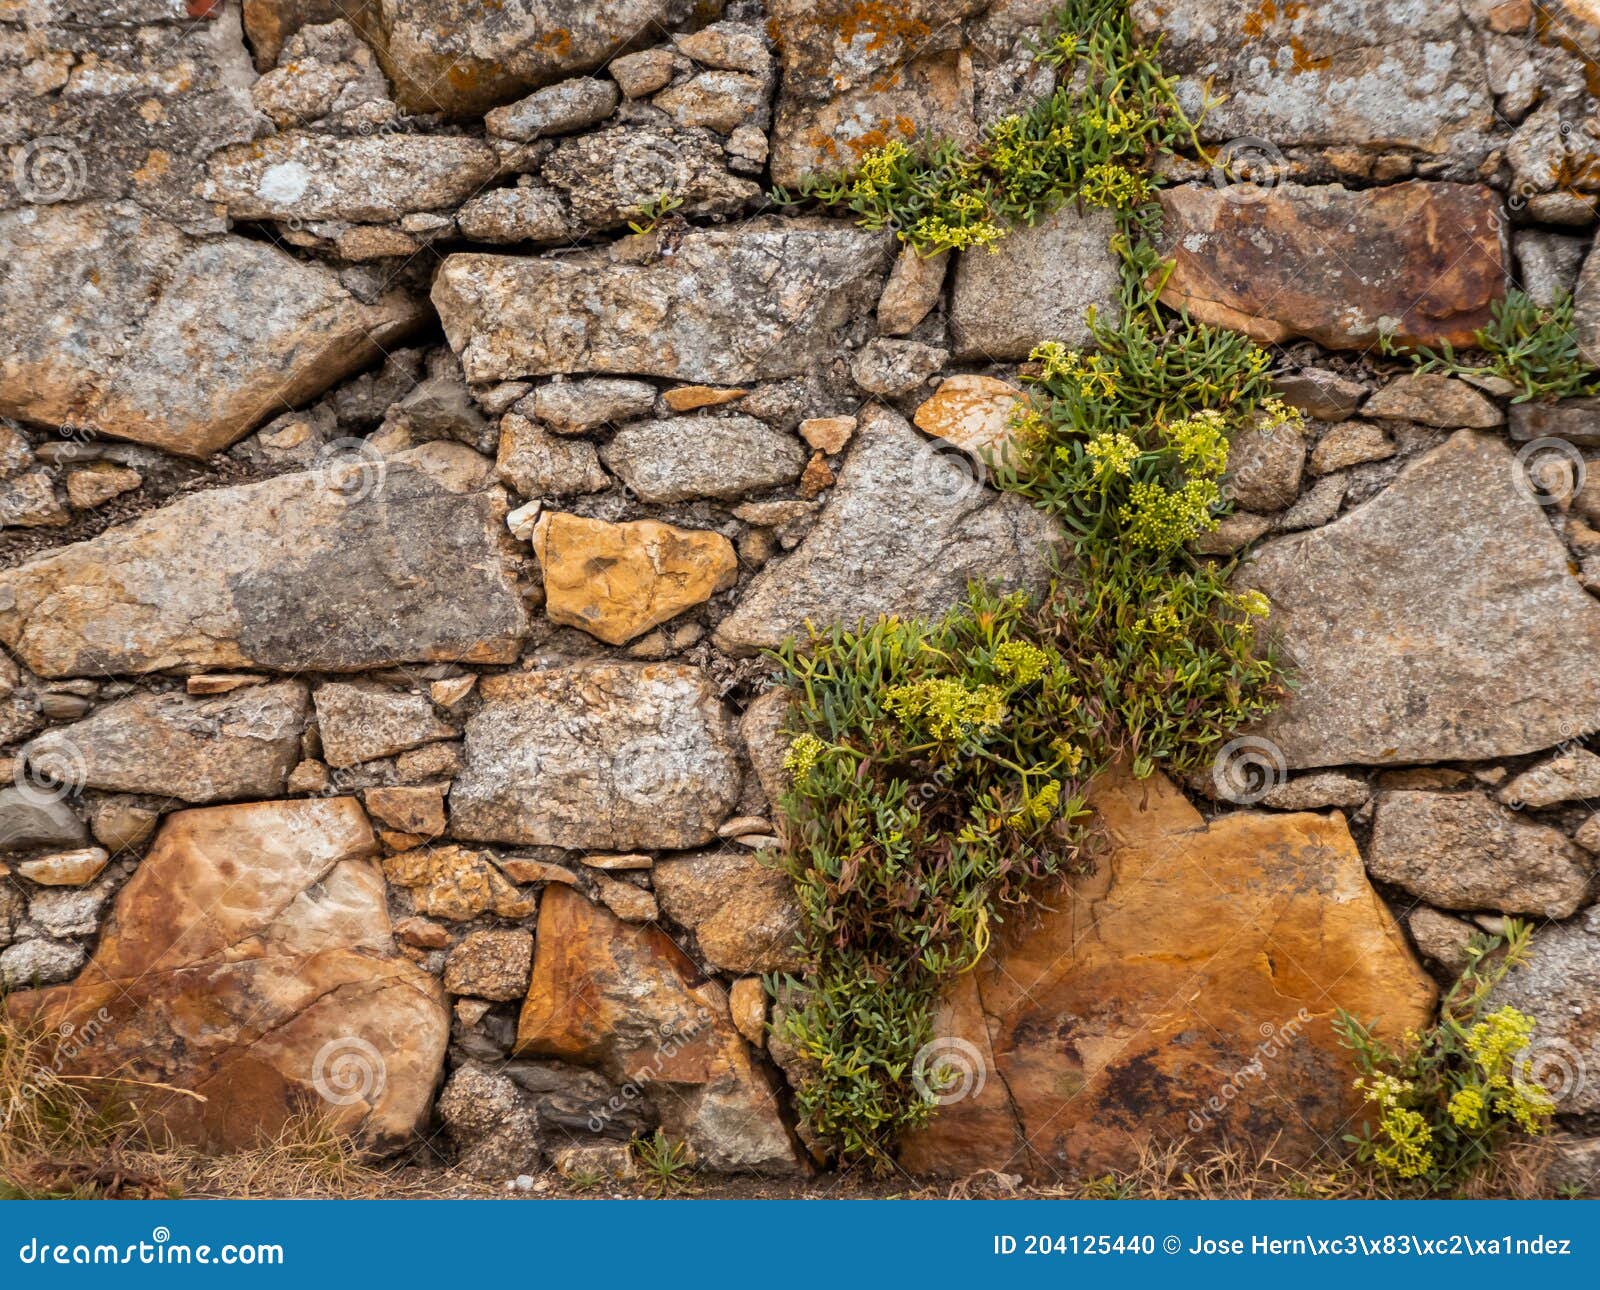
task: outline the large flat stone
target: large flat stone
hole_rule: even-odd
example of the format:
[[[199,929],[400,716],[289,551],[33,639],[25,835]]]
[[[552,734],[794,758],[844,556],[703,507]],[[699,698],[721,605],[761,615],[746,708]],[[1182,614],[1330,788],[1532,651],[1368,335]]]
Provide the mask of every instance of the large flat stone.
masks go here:
[[[912,1170],[962,1175],[990,1167],[1052,1179],[1132,1169],[1144,1150],[1188,1138],[1193,1148],[1250,1142],[1284,1160],[1310,1160],[1337,1143],[1358,1103],[1350,1057],[1331,1029],[1337,1007],[1377,1021],[1390,1040],[1431,1017],[1435,991],[1367,877],[1342,816],[1237,812],[1207,823],[1170,783],[1158,776],[1141,783],[1114,771],[1091,795],[1111,844],[1091,874],[1072,878],[1034,922],[1013,933],[955,990],[935,1026],[952,1064],[972,1070],[966,1098],[939,1107],[929,1125],[906,1142],[901,1161]]]
[[[673,664],[639,665],[600,663],[486,677],[479,686],[484,705],[466,723],[464,768],[454,783],[450,797],[452,835],[466,839],[615,851],[685,848],[707,844],[737,801],[741,777],[729,719],[710,680],[696,668]]]
[[[1486,186],[1416,181],[1356,191],[1336,185],[1314,187],[1190,184],[1161,191],[1166,220],[1164,250],[1176,262],[1160,298],[1173,308],[1186,308],[1198,320],[1238,330],[1265,344],[1306,336],[1330,348],[1368,348],[1386,331],[1405,344],[1471,346],[1474,332],[1490,321],[1492,303],[1505,293],[1507,261],[1500,196]]]
[[[722,647],[745,652],[777,645],[808,622],[852,624],[887,614],[935,618],[962,598],[970,579],[986,579],[1014,586],[1043,581],[1051,545],[1061,537],[1054,523],[1019,497],[998,495],[978,482],[983,467],[944,442],[924,440],[895,412],[874,404],[863,411],[860,430],[828,503],[807,538],[789,558],[763,568],[715,633]]]
[[[371,860],[377,844],[359,804],[352,797],[216,807],[169,816],[147,856],[121,892],[92,959],[72,984],[11,996],[8,1009],[67,1035],[69,1024],[87,1040],[63,1049],[71,1073],[127,1076],[198,1093],[203,1101],[137,1084],[125,1087],[127,1097],[180,1140],[215,1150],[246,1148],[277,1135],[294,1116],[319,1113],[375,1151],[396,1146],[424,1124],[441,1069],[450,1025],[443,994],[435,980],[398,955],[391,936],[383,878]]]
[[[422,305],[396,290],[367,306],[350,294],[329,268],[301,261],[272,246],[240,237],[194,239],[127,203],[42,206],[0,213],[0,243],[7,247],[8,271],[0,280],[0,330],[8,339],[0,358],[0,414],[52,428],[73,424],[191,456],[206,456],[236,441],[269,418],[292,409],[375,359],[422,320]]]
[[[1569,566],[1570,556],[1540,507],[1526,491],[1513,450],[1496,436],[1464,429],[1407,467],[1384,492],[1326,527],[1263,544],[1240,574],[1240,583],[1263,590],[1272,601],[1271,623],[1288,650],[1296,681],[1288,700],[1258,731],[1280,746],[1289,767],[1474,760],[1530,753],[1600,727],[1600,677],[1592,664],[1600,648],[1600,607],[1585,593]]]
[[[1282,4],[1252,0],[1132,0],[1131,13],[1147,40],[1160,34],[1162,65],[1181,74],[1180,95],[1192,112],[1198,107],[1206,80],[1218,101],[1202,122],[1206,138],[1223,141],[1245,137],[1268,140],[1277,147],[1368,147],[1376,150],[1403,149],[1464,159],[1474,165],[1488,149],[1495,108],[1481,51],[1483,36],[1467,23],[1462,6],[1419,0],[1344,0],[1340,3]]]
[[[718,983],[702,981],[693,964],[660,928],[626,924],[568,887],[552,886],[544,898],[532,980],[518,1026],[518,1054],[557,1058],[596,1068],[614,1082],[642,1089],[656,1107],[667,1135],[684,1141],[703,1167],[723,1172],[794,1173],[802,1169],[778,1111],[776,1091],[734,1028],[725,991]]]
[[[471,253],[447,257],[431,292],[448,338],[472,382],[561,373],[641,374],[718,385],[803,374],[828,351],[841,324],[870,310],[890,258],[890,239],[836,221],[762,219],[730,229],[688,232],[670,257],[639,258],[636,241],[563,257],[525,258]]]
[[[347,671],[408,661],[510,662],[527,630],[526,613],[514,582],[503,491],[490,478],[491,463],[459,444],[435,443],[384,460],[375,458],[237,487],[193,494],[150,514],[0,574],[0,639],[37,673],[45,677],[237,667]]]
[[[26,746],[27,757],[50,764],[79,766],[84,787],[120,792],[156,794],[196,803],[279,796],[284,792],[288,774],[300,758],[300,739],[309,711],[306,687],[297,681],[248,687],[215,697],[192,697],[183,693],[141,694],[107,704],[83,720],[45,732]]]

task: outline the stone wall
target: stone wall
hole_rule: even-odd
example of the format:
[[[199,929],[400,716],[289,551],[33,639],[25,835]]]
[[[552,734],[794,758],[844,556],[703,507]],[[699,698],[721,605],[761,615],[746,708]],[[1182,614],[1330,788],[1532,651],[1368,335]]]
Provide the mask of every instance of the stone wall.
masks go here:
[[[1045,0],[509,1],[469,17],[437,0],[134,0],[108,7],[26,0],[0,9],[0,691],[0,972],[13,1010],[57,1029],[75,1067],[132,1072],[204,1095],[150,1103],[179,1134],[213,1149],[242,1145],[306,1108],[330,1113],[374,1151],[419,1149],[484,1177],[617,1165],[626,1140],[660,1126],[712,1170],[794,1175],[813,1167],[794,1121],[761,975],[793,968],[796,910],[759,851],[774,843],[783,707],[760,653],[810,622],[941,613],[974,577],[1036,585],[1055,528],[1028,504],[990,488],[979,454],[1005,428],[1020,363],[1037,340],[1085,341],[1084,311],[1116,307],[1110,220],[1069,208],[984,250],[920,261],[884,234],[773,204],[769,192],[899,134],[972,138],[1053,84],[1028,52]],[[1353,1113],[1333,1009],[1422,1026],[1472,927],[1535,918],[1534,964],[1506,992],[1543,1019],[1534,1052],[1571,1128],[1600,1113],[1600,920],[1591,904],[1600,834],[1600,604],[1600,402],[1512,403],[1508,384],[1423,375],[1378,353],[1377,336],[1465,345],[1510,284],[1543,301],[1575,287],[1580,340],[1600,360],[1595,64],[1600,18],[1587,3],[1136,0],[1194,103],[1207,77],[1230,96],[1204,125],[1228,165],[1166,160],[1167,301],[1270,346],[1280,393],[1311,420],[1234,446],[1230,516],[1206,542],[1268,596],[1298,679],[1291,701],[1192,784],[1107,782],[1096,791],[1112,850],[952,995],[938,1042],[969,1078],[904,1155],[913,1169],[1066,1175],[1126,1165],[1152,1137],[1240,1135],[1314,1155]]]

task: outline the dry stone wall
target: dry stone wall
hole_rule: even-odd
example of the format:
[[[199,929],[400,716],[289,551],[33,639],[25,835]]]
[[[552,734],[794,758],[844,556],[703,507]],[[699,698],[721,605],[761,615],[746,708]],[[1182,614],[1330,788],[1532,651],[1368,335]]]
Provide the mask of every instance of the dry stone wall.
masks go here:
[[[113,7],[24,0],[0,9],[0,958],[10,1008],[74,1038],[69,1060],[193,1091],[151,1104],[174,1131],[211,1149],[242,1145],[311,1108],[381,1152],[409,1150],[484,1177],[625,1167],[623,1143],[660,1126],[710,1169],[796,1175],[817,1166],[785,1087],[805,1062],[773,1033],[761,974],[793,969],[797,910],[760,850],[778,844],[783,706],[759,653],[807,624],[942,613],[974,577],[1031,587],[1045,576],[1054,523],[989,483],[980,452],[1004,440],[1019,364],[1037,340],[1085,341],[1085,310],[1116,310],[1111,220],[1068,208],[996,247],[918,260],[886,234],[773,205],[770,186],[846,165],[889,137],[976,138],[985,124],[1054,88],[1028,43],[1050,9],[1043,1],[515,0],[467,16],[432,0],[131,0]],[[1376,338],[1465,345],[1510,285],[1542,301],[1576,289],[1579,339],[1600,360],[1595,9],[1577,1],[1135,0],[1195,104],[1207,77],[1229,96],[1203,127],[1229,165],[1165,160],[1166,302],[1268,344],[1280,393],[1308,422],[1234,444],[1230,515],[1204,545],[1266,594],[1298,680],[1289,702],[1194,783],[1106,781],[1095,796],[1113,847],[948,999],[939,1039],[969,1078],[903,1156],[915,1170],[1068,1176],[1127,1165],[1154,1138],[1254,1138],[1309,1157],[1356,1111],[1329,1020],[1337,1007],[1422,1026],[1474,927],[1536,918],[1534,967],[1504,990],[1542,1020],[1535,1047],[1571,1129],[1600,1114],[1600,932],[1593,905],[1599,836],[1600,402],[1512,403],[1507,383],[1415,374]]]

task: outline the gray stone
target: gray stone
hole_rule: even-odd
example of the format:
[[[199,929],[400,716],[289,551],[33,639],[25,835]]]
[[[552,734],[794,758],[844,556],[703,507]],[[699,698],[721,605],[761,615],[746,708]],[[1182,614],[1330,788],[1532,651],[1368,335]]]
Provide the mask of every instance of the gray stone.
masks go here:
[[[410,212],[451,210],[478,191],[496,175],[500,163],[494,150],[480,140],[448,135],[377,134],[344,138],[305,132],[289,132],[219,152],[209,160],[205,196],[221,204],[232,219],[325,220],[388,223]]]
[[[1569,555],[1538,504],[1525,492],[1512,449],[1492,435],[1463,430],[1409,465],[1383,493],[1322,530],[1267,542],[1241,574],[1240,583],[1265,591],[1298,681],[1290,697],[1260,731],[1278,743],[1291,767],[1490,759],[1530,752],[1600,727],[1600,679],[1592,664],[1600,645],[1600,610],[1568,569]]]
[[[451,834],[466,839],[614,851],[673,849],[705,845],[737,802],[741,778],[727,717],[711,682],[698,669],[672,664],[633,665],[604,663],[485,677],[479,686],[484,705],[466,723],[465,764],[450,793]]]
[[[64,526],[70,522],[70,513],[57,497],[52,476],[45,470],[34,470],[0,482],[0,527],[34,528]]]
[[[1061,536],[1055,523],[1018,497],[985,491],[982,466],[940,440],[925,441],[898,414],[875,404],[863,410],[860,429],[825,509],[800,547],[787,559],[767,565],[750,584],[735,609],[717,628],[716,639],[724,648],[740,652],[775,646],[807,624],[853,623],[887,614],[936,618],[961,599],[971,579],[987,579],[1009,586],[1039,584],[1046,574],[1049,549]]]
[[[526,241],[542,244],[555,244],[569,241],[577,234],[570,213],[560,195],[547,187],[536,185],[519,185],[486,191],[472,198],[456,214],[456,222],[462,236],[470,240],[495,244],[504,244]]]
[[[139,694],[105,705],[84,720],[40,734],[25,749],[29,761],[46,765],[76,762],[85,787],[119,792],[155,794],[197,803],[282,796],[288,774],[300,758],[300,738],[309,710],[306,687],[297,681],[254,686],[214,697],[192,697],[183,693]]]
[[[528,259],[478,254],[451,255],[441,267],[432,292],[445,331],[472,383],[558,373],[604,372],[660,376],[693,382],[729,384],[805,373],[831,347],[837,327],[870,308],[888,260],[889,239],[837,221],[760,219],[731,229],[688,232],[671,256],[641,261],[637,241],[560,258]]]
[[[1504,424],[1505,416],[1493,402],[1461,380],[1435,373],[1417,373],[1399,376],[1369,397],[1362,409],[1363,415],[1370,418],[1404,420],[1446,428],[1464,427],[1485,429]]]
[[[1398,886],[1439,908],[1461,910],[1489,910],[1562,919],[1574,913],[1588,896],[1589,878],[1582,854],[1559,830],[1523,819],[1480,793],[1452,793],[1403,790],[1382,792],[1377,797],[1367,867],[1375,878]]]
[[[1589,243],[1586,239],[1537,229],[1518,229],[1514,238],[1515,253],[1520,273],[1520,285],[1536,305],[1548,307],[1564,296],[1574,292]]]
[[[1073,349],[1090,341],[1086,318],[1091,306],[1101,322],[1114,324],[1119,318],[1120,271],[1117,257],[1109,248],[1117,226],[1110,211],[1091,210],[1081,214],[1069,204],[1030,227],[1015,227],[991,249],[968,250],[957,255],[950,319],[955,355],[964,360],[1022,360],[1042,341],[1056,340]]]
[[[533,933],[525,929],[492,928],[472,931],[450,950],[445,966],[444,985],[450,993],[497,1001],[519,1000],[527,991],[532,961]]]
[[[90,887],[42,889],[35,891],[28,902],[29,919],[51,937],[79,937],[97,935],[104,921],[105,908],[114,893],[116,884],[108,881],[102,881]]]
[[[1476,930],[1471,924],[1449,916],[1426,906],[1419,906],[1411,912],[1407,919],[1407,925],[1421,954],[1457,976],[1469,966],[1471,959],[1467,951]]]
[[[473,1177],[498,1181],[539,1169],[542,1158],[539,1124],[532,1100],[509,1076],[470,1062],[451,1072],[436,1106],[447,1139],[455,1149],[457,1167]]]
[[[1592,365],[1600,365],[1600,257],[1591,252],[1584,260],[1574,293],[1573,326],[1576,340],[1585,359]]]
[[[1588,1114],[1600,1111],[1600,1038],[1600,907],[1591,907],[1581,916],[1564,924],[1541,927],[1532,937],[1528,963],[1510,972],[1491,994],[1486,1007],[1492,1010],[1508,1003],[1538,1021],[1526,1055],[1532,1066],[1529,1074],[1554,1097],[1559,1114]]]
[[[670,49],[659,47],[619,56],[606,65],[606,70],[617,82],[625,98],[634,99],[653,93],[668,84],[672,78],[677,61]]]
[[[568,134],[605,120],[615,109],[621,96],[614,81],[581,76],[545,87],[518,101],[492,110],[485,117],[485,128],[491,135],[528,142],[544,136]]]
[[[74,977],[87,960],[86,951],[78,944],[35,938],[14,943],[0,953],[0,985],[8,989],[21,989],[67,981]]]
[[[534,498],[592,493],[609,488],[610,480],[602,468],[594,445],[581,440],[565,439],[547,433],[543,427],[516,412],[503,416],[496,470],[500,479],[522,496]]]
[[[772,58],[760,27],[748,22],[718,21],[690,34],[673,36],[673,43],[678,51],[704,66],[763,75],[770,70]]]
[[[461,732],[451,723],[441,718],[428,696],[392,689],[372,681],[331,682],[317,687],[314,698],[324,759],[332,767],[345,768],[378,758],[387,757],[441,739],[453,738]]]
[[[280,476],[261,483],[196,493],[102,534],[0,573],[0,639],[39,675],[52,677],[216,668],[349,671],[409,661],[510,662],[527,630],[526,612],[515,585],[504,493],[490,478],[490,462],[461,445],[438,442],[385,459],[359,455],[320,471]]]
[[[1278,425],[1259,419],[1235,432],[1229,446],[1228,473],[1223,483],[1224,496],[1236,505],[1252,512],[1275,512],[1292,505],[1297,498],[1306,460],[1306,444],[1300,428],[1290,420]]]
[[[704,497],[728,499],[793,483],[804,469],[808,455],[798,439],[745,415],[697,415],[638,422],[623,427],[603,450],[604,461],[645,504],[659,504]]]
[[[1572,1189],[1587,1197],[1594,1197],[1600,1190],[1600,1137],[1587,1137],[1557,1134],[1546,1142],[1546,1150],[1548,1157],[1544,1178],[1546,1185],[1552,1188]]]
[[[1308,368],[1293,374],[1273,377],[1274,392],[1287,404],[1318,420],[1336,422],[1353,415],[1367,394],[1367,388],[1360,383],[1324,369]]]
[[[1210,0],[1134,0],[1130,12],[1146,38],[1162,33],[1162,64],[1182,76],[1179,94],[1193,114],[1210,78],[1212,95],[1227,95],[1204,119],[1205,137],[1212,140],[1269,140],[1278,149],[1294,146],[1400,148],[1461,159],[1474,166],[1488,150],[1494,110],[1478,36],[1463,17],[1461,7],[1418,0],[1354,0],[1335,5],[1243,7],[1223,12]]]
[[[538,387],[532,395],[532,415],[551,430],[561,434],[580,434],[600,426],[619,423],[648,415],[653,410],[656,394],[655,387],[647,382],[602,377],[576,381],[556,380]]]
[[[946,364],[950,354],[944,349],[912,341],[878,338],[864,344],[851,363],[851,376],[857,385],[870,393],[888,396],[908,394],[922,386]]]
[[[1269,789],[1260,800],[1261,805],[1281,810],[1298,811],[1320,810],[1330,808],[1355,809],[1365,804],[1373,793],[1364,776],[1342,771],[1320,771],[1289,778]]]
[[[1580,747],[1556,754],[1516,776],[1498,791],[1499,801],[1512,806],[1538,809],[1564,802],[1600,798],[1600,756]]]
[[[254,240],[232,236],[198,241],[126,204],[41,206],[0,214],[0,244],[6,245],[9,272],[0,279],[0,329],[9,341],[0,354],[0,414],[47,426],[87,425],[105,434],[193,456],[205,456],[236,441],[267,419],[310,398],[374,359],[421,320],[421,305],[395,290],[368,304],[351,295],[334,272]]]
[[[1309,460],[1312,472],[1319,475],[1341,470],[1362,463],[1386,459],[1395,455],[1397,447],[1381,427],[1368,422],[1351,420],[1337,425],[1326,432],[1318,442]]]
[[[541,178],[564,193],[576,221],[588,230],[607,230],[638,221],[641,208],[665,196],[677,200],[676,215],[703,216],[734,213],[761,197],[759,185],[728,173],[725,155],[712,136],[701,130],[647,124],[620,126],[562,141],[541,167]]]
[[[721,70],[703,71],[658,93],[651,102],[679,126],[707,128],[725,136],[744,126],[764,128],[769,116],[767,103],[771,77]]]
[[[83,823],[69,807],[49,790],[30,787],[8,787],[0,790],[0,850],[21,851],[37,848],[69,848],[78,846],[88,841],[88,833]],[[69,789],[76,773],[72,762],[50,767]]]
[[[1559,400],[1552,403],[1532,402],[1511,404],[1509,408],[1509,427],[1512,438],[1520,443],[1542,438],[1558,438],[1583,448],[1600,447],[1600,398],[1582,397]],[[1600,356],[1600,347],[1594,352]]]
[[[941,296],[950,257],[948,251],[926,257],[907,245],[900,251],[877,305],[878,329],[885,335],[899,336],[911,332],[930,312]]]

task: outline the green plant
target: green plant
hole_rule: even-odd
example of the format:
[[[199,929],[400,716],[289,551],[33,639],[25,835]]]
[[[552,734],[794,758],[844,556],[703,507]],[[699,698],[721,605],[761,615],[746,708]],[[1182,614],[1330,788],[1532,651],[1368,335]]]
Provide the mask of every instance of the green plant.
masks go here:
[[[1489,361],[1479,364],[1463,363],[1447,341],[1437,351],[1421,346],[1412,353],[1419,371],[1474,377],[1493,377],[1507,380],[1519,387],[1513,402],[1570,397],[1600,393],[1600,374],[1579,347],[1573,320],[1573,299],[1565,292],[1547,306],[1539,305],[1520,289],[1512,289],[1493,305],[1491,323],[1475,332],[1475,340]],[[1390,335],[1380,337],[1381,350],[1388,355],[1399,352]]]
[[[1547,1091],[1533,1079],[1530,1060],[1524,1055],[1536,1022],[1509,1005],[1488,1011],[1488,996],[1506,974],[1526,961],[1531,927],[1512,919],[1501,936],[1475,935],[1468,948],[1470,962],[1443,1001],[1437,1022],[1424,1033],[1406,1033],[1397,1049],[1377,1038],[1372,1027],[1340,1009],[1334,1025],[1342,1043],[1352,1051],[1360,1074],[1354,1082],[1377,1120],[1345,1138],[1356,1147],[1358,1160],[1434,1193],[1456,1184],[1487,1164],[1513,1133],[1539,1134],[1548,1129],[1555,1106]]]
[[[1148,173],[1150,157],[1186,145],[1202,152],[1195,127],[1178,103],[1174,78],[1160,68],[1156,47],[1139,44],[1124,0],[1066,0],[1046,27],[1034,57],[1058,69],[1058,89],[1026,110],[994,121],[971,150],[949,141],[911,143],[896,139],[864,152],[852,174],[807,177],[798,197],[853,211],[864,228],[890,228],[922,254],[993,245],[1013,224],[1031,224],[1070,200],[1124,212],[1149,204],[1155,185]],[[780,189],[777,201],[797,200]]]
[[[635,209],[628,225],[631,231],[636,234],[646,234],[654,231],[661,220],[683,205],[682,199],[667,192],[662,192],[652,199],[642,204]]]
[[[643,1175],[659,1197],[678,1192],[687,1187],[694,1173],[694,1167],[686,1144],[674,1141],[659,1129],[649,1138],[636,1138],[633,1144],[635,1158]]]

